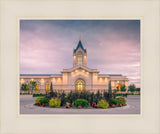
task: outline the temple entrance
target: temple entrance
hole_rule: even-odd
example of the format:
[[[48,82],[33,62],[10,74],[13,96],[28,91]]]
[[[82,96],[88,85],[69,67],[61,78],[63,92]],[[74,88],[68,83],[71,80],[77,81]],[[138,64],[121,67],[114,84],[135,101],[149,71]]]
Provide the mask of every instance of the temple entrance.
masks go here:
[[[76,91],[80,91],[80,92],[85,90],[85,81],[81,79],[78,79],[75,83],[75,89]]]

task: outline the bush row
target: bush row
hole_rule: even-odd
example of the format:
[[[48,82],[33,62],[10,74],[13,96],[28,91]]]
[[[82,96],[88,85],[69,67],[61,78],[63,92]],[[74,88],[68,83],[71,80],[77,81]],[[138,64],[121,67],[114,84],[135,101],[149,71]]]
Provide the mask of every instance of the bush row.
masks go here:
[[[115,98],[115,94],[106,92],[100,93],[98,90],[97,93],[93,93],[88,91],[79,92],[75,92],[71,91],[67,94],[64,92],[60,93],[56,92],[50,92],[49,95],[48,93],[46,97],[52,99],[50,98],[55,98],[57,97],[61,99],[61,106],[63,106],[67,103],[65,102],[68,102],[72,104],[74,102],[76,101],[74,100],[80,99],[84,99],[88,101],[90,105],[94,102],[97,104],[99,100],[101,100],[103,98],[107,101],[109,101],[110,98]]]
[[[93,102],[92,105],[90,105],[90,103],[85,99],[77,99],[72,103],[66,102],[66,108],[72,107],[73,106],[79,108],[86,107],[90,106],[88,105],[92,106],[94,108],[101,108],[106,109],[110,106],[113,107],[117,106],[121,106],[126,105],[126,101],[124,97],[120,96],[119,96],[115,98],[110,98],[108,103],[105,98],[104,100],[104,98],[99,100],[97,103]],[[62,102],[61,98],[55,97],[57,98],[51,98],[51,99],[44,97],[37,97],[35,101],[35,104],[39,106],[41,105],[43,106],[50,105],[48,106],[57,108],[61,106],[61,102]]]
[[[45,94],[40,93],[38,94],[33,94],[33,97],[41,97],[39,96],[44,97],[47,95]]]

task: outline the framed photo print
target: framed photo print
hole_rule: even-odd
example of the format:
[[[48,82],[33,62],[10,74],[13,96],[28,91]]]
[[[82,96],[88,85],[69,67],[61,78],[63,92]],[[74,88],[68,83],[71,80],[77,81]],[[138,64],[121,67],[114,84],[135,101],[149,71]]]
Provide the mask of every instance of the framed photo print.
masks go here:
[[[40,1],[28,1],[24,0],[18,1],[10,1],[1,0],[1,48],[1,79],[0,84],[1,88],[1,109],[0,107],[1,119],[0,130],[2,134],[23,133],[33,134],[36,133],[76,133],[80,134],[89,133],[95,133],[118,134],[122,133],[133,134],[142,134],[147,133],[156,134],[160,133],[159,123],[160,101],[159,97],[160,93],[159,73],[160,64],[159,45],[160,3],[158,0],[138,1],[127,0],[115,1],[106,0],[102,1]]]

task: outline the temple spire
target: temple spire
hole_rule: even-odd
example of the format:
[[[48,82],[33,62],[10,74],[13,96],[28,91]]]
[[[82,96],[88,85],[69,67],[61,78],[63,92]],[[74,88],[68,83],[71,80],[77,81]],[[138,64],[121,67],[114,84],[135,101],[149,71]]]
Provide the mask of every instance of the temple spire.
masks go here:
[[[79,41],[81,41],[81,35],[79,38]]]

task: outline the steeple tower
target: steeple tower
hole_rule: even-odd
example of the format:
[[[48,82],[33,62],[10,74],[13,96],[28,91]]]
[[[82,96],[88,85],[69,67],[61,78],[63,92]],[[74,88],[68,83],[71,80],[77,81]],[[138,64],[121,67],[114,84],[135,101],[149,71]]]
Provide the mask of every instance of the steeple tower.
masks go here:
[[[76,49],[73,50],[73,66],[87,66],[87,50],[85,49],[84,48],[81,41],[81,37],[80,35],[78,44],[76,48]]]

